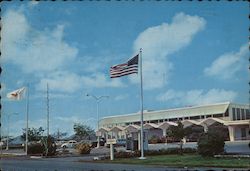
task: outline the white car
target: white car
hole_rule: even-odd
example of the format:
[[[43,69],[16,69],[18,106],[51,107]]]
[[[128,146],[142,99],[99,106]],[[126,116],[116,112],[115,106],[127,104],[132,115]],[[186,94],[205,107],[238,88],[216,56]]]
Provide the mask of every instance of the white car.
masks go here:
[[[64,143],[60,146],[63,148],[73,148],[77,143],[77,141],[73,140],[71,140],[66,143]]]

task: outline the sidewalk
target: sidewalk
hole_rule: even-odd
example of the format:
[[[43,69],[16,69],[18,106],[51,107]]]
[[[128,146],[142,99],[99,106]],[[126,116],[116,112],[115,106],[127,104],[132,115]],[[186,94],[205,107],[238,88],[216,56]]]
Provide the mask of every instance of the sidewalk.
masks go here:
[[[26,154],[24,150],[22,149],[11,149],[7,150],[3,149],[0,151],[0,154],[9,155],[22,156],[26,156]]]

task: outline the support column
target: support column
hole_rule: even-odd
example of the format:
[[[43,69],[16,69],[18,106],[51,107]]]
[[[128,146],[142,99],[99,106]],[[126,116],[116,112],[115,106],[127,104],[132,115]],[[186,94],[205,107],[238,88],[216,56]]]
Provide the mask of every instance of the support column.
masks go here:
[[[183,144],[186,144],[186,138],[185,136],[182,140]]]
[[[204,132],[207,132],[208,130],[208,126],[206,125],[202,125],[204,129]]]
[[[163,137],[167,138],[166,135],[167,137],[167,132],[166,134],[167,130],[168,129],[162,129],[163,131]],[[167,143],[167,139],[166,138],[165,143]]]
[[[231,142],[235,141],[235,130],[233,126],[228,126],[229,134],[230,141],[233,141]]]
[[[119,137],[119,132],[115,132],[115,139],[118,139]]]
[[[140,147],[141,141],[141,139],[140,132],[138,132],[138,150],[141,150],[141,145]]]
[[[166,137],[166,129],[162,129],[163,131],[163,136]]]

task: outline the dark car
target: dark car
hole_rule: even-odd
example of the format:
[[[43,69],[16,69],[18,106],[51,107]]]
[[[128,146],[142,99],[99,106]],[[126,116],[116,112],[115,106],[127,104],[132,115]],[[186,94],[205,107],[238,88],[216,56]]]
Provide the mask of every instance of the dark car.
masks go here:
[[[106,142],[104,138],[100,138],[100,143],[99,141],[100,145],[99,143],[100,146],[104,146]],[[92,148],[97,147],[97,140],[93,141],[92,140],[91,146]]]

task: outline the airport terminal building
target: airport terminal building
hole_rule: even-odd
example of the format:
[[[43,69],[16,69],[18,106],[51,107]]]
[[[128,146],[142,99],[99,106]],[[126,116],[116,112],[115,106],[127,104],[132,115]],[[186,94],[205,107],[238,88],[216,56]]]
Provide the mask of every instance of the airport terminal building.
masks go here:
[[[232,102],[226,102],[224,103],[220,103],[197,106],[179,108],[155,111],[145,110],[143,115],[144,119],[144,129],[147,131],[148,139],[153,136],[163,137],[167,137],[167,130],[170,125],[176,126],[178,121],[182,122],[185,127],[191,127],[195,130],[199,130],[206,131],[211,127],[224,130],[226,136],[225,140],[230,141],[246,140],[250,140],[250,134],[249,136],[250,126],[250,118],[249,107],[248,105],[231,103]],[[106,139],[110,138],[114,138],[119,139],[131,137],[132,135],[136,135],[138,140],[140,135],[140,112],[136,113],[121,115],[106,117],[102,118],[99,122],[99,135]]]

